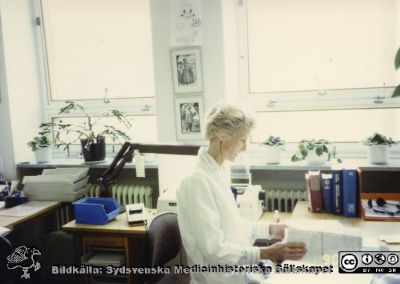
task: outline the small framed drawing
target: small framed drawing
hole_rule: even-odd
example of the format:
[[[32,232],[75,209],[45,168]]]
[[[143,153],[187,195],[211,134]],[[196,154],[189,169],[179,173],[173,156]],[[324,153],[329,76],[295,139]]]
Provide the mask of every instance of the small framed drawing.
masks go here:
[[[193,47],[195,48],[175,49],[171,50],[171,61],[172,67],[173,77],[174,93],[185,93],[202,92],[203,88],[202,77],[200,47]]]
[[[203,120],[203,101],[201,96],[197,97],[193,96],[191,97],[179,97],[175,98],[175,110],[176,120],[177,136],[177,140],[202,140],[201,129],[201,124]]]

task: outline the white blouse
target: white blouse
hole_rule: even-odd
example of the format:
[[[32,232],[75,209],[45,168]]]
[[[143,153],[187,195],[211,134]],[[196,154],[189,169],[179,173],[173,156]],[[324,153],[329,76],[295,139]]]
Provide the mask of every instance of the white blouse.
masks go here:
[[[177,191],[178,219],[183,244],[187,254],[188,262],[190,266],[198,265],[204,267],[211,265],[228,265],[232,267],[242,265],[257,265],[260,259],[260,252],[258,247],[252,246],[255,238],[268,238],[268,225],[264,223],[252,223],[240,217],[238,208],[230,188],[230,175],[229,166],[225,164],[220,165],[207,153],[206,149],[200,148],[198,156],[198,162],[193,172],[183,179]],[[199,273],[191,273],[191,283],[213,283],[248,283],[250,277],[243,273],[216,273],[203,272]]]

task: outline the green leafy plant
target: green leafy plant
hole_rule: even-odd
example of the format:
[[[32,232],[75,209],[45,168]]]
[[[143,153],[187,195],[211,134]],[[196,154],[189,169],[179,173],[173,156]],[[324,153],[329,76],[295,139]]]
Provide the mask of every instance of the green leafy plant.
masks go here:
[[[311,151],[315,152],[317,156],[323,156],[321,155],[326,154],[328,155],[327,160],[328,162],[332,158],[336,158],[336,150],[332,143],[324,139],[315,140],[313,139],[311,140],[301,140],[298,144],[298,148],[296,153],[291,157],[291,161],[294,162],[305,160]],[[341,163],[342,161],[341,159],[337,159],[337,162]]]
[[[395,57],[395,61],[394,64],[395,64],[395,68],[396,70],[400,69],[400,47],[397,52]],[[397,97],[399,97],[400,95],[400,85],[398,85],[395,89],[392,95],[392,98]]]
[[[362,141],[363,144],[368,146],[379,145],[388,145],[390,146],[394,144],[398,144],[399,143],[398,141],[394,141],[391,137],[386,137],[386,136],[379,133],[374,133],[374,134],[363,140]]]
[[[41,148],[46,148],[51,146],[51,143],[48,137],[43,135],[39,136],[37,136],[33,138],[33,140],[28,142],[27,145],[33,150],[31,151],[35,151]]]
[[[269,138],[263,142],[262,143],[262,144],[270,146],[283,146],[285,145],[285,141],[280,138],[281,137],[275,136],[269,136]]]
[[[99,115],[95,115],[89,114],[83,105],[72,101],[65,101],[66,105],[61,108],[58,114],[68,114],[73,113],[79,116],[83,116],[85,119],[76,124],[66,123],[65,124],[61,118],[57,122],[43,123],[40,126],[42,135],[51,133],[53,136],[54,143],[56,147],[64,146],[64,150],[70,151],[69,150],[70,145],[79,140],[87,140],[85,147],[89,147],[96,139],[100,139],[102,137],[109,137],[113,141],[119,141],[120,143],[131,139],[127,133],[111,125],[103,123],[104,118],[114,117],[128,129],[132,127],[131,123],[121,111],[114,109],[107,110]],[[75,138],[69,141],[65,141],[61,139],[61,134],[69,134],[71,133],[76,133]]]

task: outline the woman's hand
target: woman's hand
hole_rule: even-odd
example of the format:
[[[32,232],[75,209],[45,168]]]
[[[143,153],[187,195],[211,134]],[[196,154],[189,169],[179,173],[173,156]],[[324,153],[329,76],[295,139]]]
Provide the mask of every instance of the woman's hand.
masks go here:
[[[285,243],[279,242],[267,247],[260,248],[260,259],[269,259],[275,262],[279,262],[285,260],[298,260],[302,258],[306,254],[307,250],[304,243],[300,242],[289,242]]]

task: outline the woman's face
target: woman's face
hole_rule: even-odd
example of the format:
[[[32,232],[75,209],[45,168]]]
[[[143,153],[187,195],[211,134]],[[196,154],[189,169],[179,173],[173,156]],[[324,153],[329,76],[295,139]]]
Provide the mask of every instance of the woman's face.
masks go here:
[[[241,129],[234,133],[234,135],[230,138],[222,138],[221,149],[223,160],[228,160],[233,162],[239,154],[241,152],[246,150],[247,145],[247,141],[250,134],[250,130],[249,129],[241,128]]]

